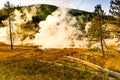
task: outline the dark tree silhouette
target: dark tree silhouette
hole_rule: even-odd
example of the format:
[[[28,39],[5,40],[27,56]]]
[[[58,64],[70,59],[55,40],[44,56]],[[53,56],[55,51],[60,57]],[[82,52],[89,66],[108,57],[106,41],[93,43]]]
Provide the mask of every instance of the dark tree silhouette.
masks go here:
[[[110,4],[110,8],[109,12],[115,17],[116,17],[116,21],[118,26],[120,26],[120,0],[111,0]]]
[[[4,9],[7,11],[9,19],[9,32],[10,38],[11,50],[13,50],[13,44],[12,31],[11,20],[10,13],[11,5],[10,7],[10,2],[8,0],[4,5]]]

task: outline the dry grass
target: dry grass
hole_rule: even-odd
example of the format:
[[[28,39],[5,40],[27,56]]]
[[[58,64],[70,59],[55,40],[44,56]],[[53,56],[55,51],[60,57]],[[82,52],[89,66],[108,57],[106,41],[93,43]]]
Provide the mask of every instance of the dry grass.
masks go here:
[[[98,50],[91,50],[75,48],[55,49],[39,49],[35,46],[14,46],[14,50],[10,50],[9,46],[4,44],[0,44],[0,80],[111,80],[115,80],[117,79],[110,77],[112,76],[104,75],[104,73],[99,73],[95,74],[90,72],[94,72],[93,70],[85,66],[64,60],[64,57],[67,56],[71,56],[79,58],[93,63],[106,68],[116,71],[120,72],[120,56],[119,52],[115,51],[112,51],[106,52],[106,57],[102,57],[101,52]],[[38,60],[49,61],[62,64],[66,66],[62,66],[64,67],[57,66],[53,64],[43,62],[39,62]],[[67,66],[75,67],[79,67],[81,70],[79,71],[69,67]]]

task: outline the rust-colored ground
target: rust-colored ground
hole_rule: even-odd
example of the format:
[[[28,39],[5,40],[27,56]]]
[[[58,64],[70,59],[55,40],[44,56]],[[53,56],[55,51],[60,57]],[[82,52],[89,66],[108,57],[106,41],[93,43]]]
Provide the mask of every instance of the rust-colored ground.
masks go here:
[[[3,71],[7,74],[9,74],[11,70],[12,70],[15,65],[16,67],[15,68],[16,69],[13,73],[12,78],[13,76],[16,80],[18,78],[14,77],[15,74],[22,69],[25,70],[25,71],[27,75],[28,73],[26,71],[31,71],[31,68],[34,67],[36,66],[37,65],[41,65],[41,68],[36,68],[36,71],[39,69],[43,70],[42,67],[45,69],[45,71],[50,71],[46,69],[48,69],[51,66],[45,66],[50,64],[49,63],[49,62],[56,63],[64,64],[68,66],[75,67],[75,66],[80,68],[84,70],[90,70],[92,69],[86,68],[86,66],[72,62],[67,61],[65,60],[65,56],[71,56],[80,59],[84,59],[82,60],[88,61],[97,65],[107,68],[111,70],[120,72],[120,52],[113,50],[109,50],[105,52],[105,57],[103,57],[101,51],[99,50],[94,49],[92,50],[88,49],[74,48],[54,49],[41,49],[37,47],[39,46],[27,45],[26,46],[20,45],[14,46],[14,49],[12,50],[10,50],[10,46],[2,43],[0,43],[0,59],[1,63],[2,63],[0,67],[0,71],[4,72]],[[24,76],[24,74],[20,72],[18,73],[23,75],[20,76],[20,75],[17,76],[21,79],[19,80],[22,80],[22,76]],[[45,63],[46,65],[42,66],[42,65],[43,63],[36,63],[40,61],[46,62]],[[6,67],[9,66],[10,68],[7,69],[8,72],[7,72],[2,69],[5,69],[6,71]],[[30,68],[21,68],[24,66],[31,67]],[[56,69],[60,72],[62,73],[62,72],[55,68],[54,70],[56,71]],[[31,79],[27,76],[24,77],[28,77],[25,79]],[[78,76],[86,76],[82,74]],[[92,79],[93,79],[92,76],[88,76]],[[43,73],[39,72],[40,75],[42,75],[42,74]],[[74,70],[72,74],[71,72],[71,75],[74,74]],[[31,65],[34,64],[35,62],[35,66]],[[65,74],[67,73],[63,73],[63,76]],[[75,77],[78,77],[76,74]],[[78,80],[79,80],[79,78],[75,79]],[[65,76],[63,77],[67,77],[69,76]],[[13,66],[13,67],[12,68],[11,66],[11,65]],[[35,71],[34,68],[33,71]],[[84,71],[83,72],[80,73],[84,73]],[[38,77],[39,79],[40,77],[40,76]],[[10,77],[12,76],[7,76]],[[37,76],[32,76],[35,77]],[[54,73],[53,75],[55,75]],[[4,77],[3,75],[2,77]],[[51,77],[50,75],[49,77]],[[102,78],[104,78],[103,76]],[[15,61],[15,64],[14,63]],[[57,78],[57,75],[56,76]],[[48,76],[47,77],[48,79]],[[82,80],[82,77],[81,78]]]

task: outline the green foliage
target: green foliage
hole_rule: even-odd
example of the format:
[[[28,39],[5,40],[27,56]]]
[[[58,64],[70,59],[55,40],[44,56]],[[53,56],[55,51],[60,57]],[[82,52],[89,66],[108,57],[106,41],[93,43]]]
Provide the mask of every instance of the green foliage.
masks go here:
[[[85,18],[85,21],[90,21],[91,20],[93,16],[92,17],[92,13],[80,10],[72,9],[68,12],[73,16],[81,16],[81,15],[85,16],[84,20]]]
[[[119,27],[120,25],[120,0],[111,0],[110,4],[110,8],[109,12],[114,16],[117,18],[116,22]]]
[[[110,4],[110,8],[109,12],[113,15],[119,18],[120,18],[120,0],[111,0]]]
[[[105,30],[103,26],[105,24],[104,17],[105,14],[103,10],[102,9],[101,5],[97,5],[96,4],[95,9],[93,13],[93,17],[91,26],[90,31],[89,35],[90,33],[90,38],[93,39],[100,40],[103,57],[104,55],[105,57],[104,52],[104,47],[103,43],[104,45],[103,41],[105,34]]]
[[[2,17],[3,12],[2,14],[2,10],[0,10],[0,22],[3,18]]]
[[[0,28],[3,24],[2,25],[3,16],[3,12],[4,11],[0,10]]]
[[[2,22],[2,20],[6,19],[8,16],[8,15],[6,11],[2,9],[1,11],[0,9],[0,25],[3,25]],[[2,26],[0,26],[0,27],[1,27]]]
[[[8,18],[9,17],[8,13],[10,14],[18,7],[14,8],[16,7],[12,4],[8,2],[10,1],[7,1],[4,5],[3,9],[1,10],[2,14],[2,20],[4,20]],[[10,12],[8,12],[8,11],[9,11]]]
[[[5,3],[5,7],[4,5],[3,9],[0,10],[0,25],[1,24],[3,23],[1,21],[7,19],[8,17],[8,12],[7,14],[8,9],[7,11],[7,5]],[[20,10],[22,7],[18,5],[16,6],[15,7],[12,3],[10,6],[10,11],[9,9],[10,13],[11,13],[16,9]]]
[[[89,35],[88,33],[89,38],[95,40],[93,39],[98,40],[100,39],[101,32],[100,34],[100,28],[102,32],[102,34],[106,33],[105,28],[104,29],[103,24],[105,24],[104,15],[105,15],[103,9],[102,11],[101,5],[97,5],[96,7],[95,5],[95,9],[93,13],[93,17],[91,23],[92,21],[91,26],[91,28],[89,30]]]
[[[18,5],[13,8],[19,10],[23,7],[19,5]]]
[[[37,12],[36,16],[33,17],[33,21],[36,22],[40,22],[41,20],[45,20],[46,17],[50,14],[57,9],[57,7],[50,5],[41,5]]]

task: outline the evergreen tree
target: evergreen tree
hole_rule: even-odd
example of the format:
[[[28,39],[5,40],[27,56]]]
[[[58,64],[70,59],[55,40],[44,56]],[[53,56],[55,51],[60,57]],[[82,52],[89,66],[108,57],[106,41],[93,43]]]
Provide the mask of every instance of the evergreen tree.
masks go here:
[[[110,8],[109,12],[114,16],[117,18],[117,23],[119,27],[120,25],[120,0],[111,0],[110,4]]]
[[[93,17],[91,23],[91,28],[89,30],[89,34],[88,35],[91,40],[98,40],[96,41],[100,40],[102,52],[104,57],[104,51],[103,44],[103,40],[105,29],[101,26],[105,23],[104,19],[104,16],[105,14],[103,10],[102,9],[101,5],[97,5],[96,4],[95,9],[93,13]]]

